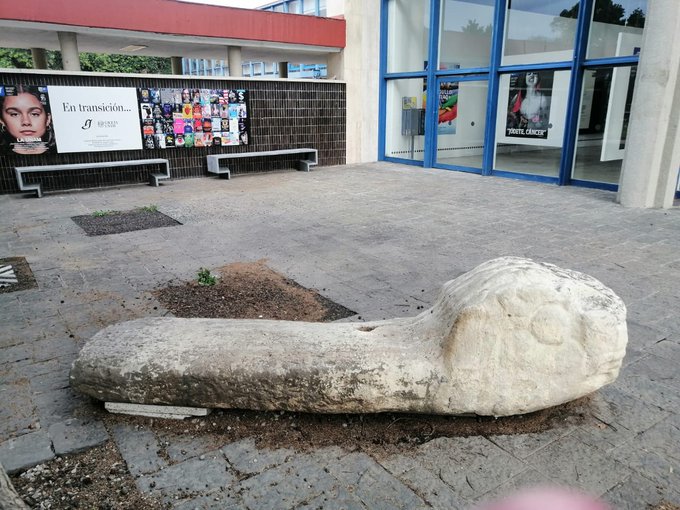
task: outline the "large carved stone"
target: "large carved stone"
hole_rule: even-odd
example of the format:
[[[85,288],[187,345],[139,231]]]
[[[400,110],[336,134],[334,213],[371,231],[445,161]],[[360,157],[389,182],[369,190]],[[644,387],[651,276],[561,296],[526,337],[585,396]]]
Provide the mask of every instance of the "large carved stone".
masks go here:
[[[96,334],[83,348],[71,370],[72,388],[104,401],[220,408],[274,409],[329,413],[359,413],[391,411],[448,414],[511,415],[539,410],[584,396],[615,380],[624,357],[627,338],[625,305],[615,293],[591,276],[522,258],[507,257],[492,260],[445,284],[433,307],[414,317],[364,323],[306,323],[286,321],[159,318],[142,319],[113,325]]]

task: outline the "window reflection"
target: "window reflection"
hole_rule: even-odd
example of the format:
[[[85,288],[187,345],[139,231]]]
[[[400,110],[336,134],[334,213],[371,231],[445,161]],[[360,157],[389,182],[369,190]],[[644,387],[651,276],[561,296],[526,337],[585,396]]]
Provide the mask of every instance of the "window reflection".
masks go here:
[[[596,0],[593,11],[593,21],[590,30],[587,58],[601,58],[637,55],[640,51],[642,40],[642,34],[646,18],[647,8],[647,0]]]
[[[489,64],[495,0],[446,0],[442,5],[440,36],[440,62],[439,69],[452,69],[472,67],[485,67]]]
[[[570,0],[508,0],[508,9],[506,19],[506,28],[503,63],[505,65],[571,60],[573,53],[579,7],[578,1]]]

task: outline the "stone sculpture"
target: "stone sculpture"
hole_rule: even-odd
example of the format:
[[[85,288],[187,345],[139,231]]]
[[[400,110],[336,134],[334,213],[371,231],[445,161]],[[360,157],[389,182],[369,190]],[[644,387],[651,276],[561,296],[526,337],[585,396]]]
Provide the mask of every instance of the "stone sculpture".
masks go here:
[[[360,323],[304,323],[291,321],[148,318],[113,325],[96,334],[82,349],[71,370],[71,387],[103,401],[203,407],[336,413],[402,412],[504,416],[535,411],[582,397],[615,380],[624,357],[627,337],[625,304],[612,290],[588,275],[521,258],[507,257],[491,260],[445,284],[433,306],[415,317]]]

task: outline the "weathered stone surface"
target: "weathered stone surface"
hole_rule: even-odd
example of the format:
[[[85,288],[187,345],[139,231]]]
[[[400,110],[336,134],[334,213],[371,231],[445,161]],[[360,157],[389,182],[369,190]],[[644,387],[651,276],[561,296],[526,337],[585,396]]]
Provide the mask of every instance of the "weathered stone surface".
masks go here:
[[[556,405],[588,394],[616,379],[627,346],[626,307],[614,292],[591,276],[522,258],[506,257],[489,261],[444,285],[433,307],[414,317],[364,323],[306,323],[283,321],[151,318],[117,324],[99,332],[82,349],[70,372],[72,388],[104,401],[208,407],[296,410],[314,412],[372,412],[395,411],[452,414],[473,413],[498,416],[524,413]]]

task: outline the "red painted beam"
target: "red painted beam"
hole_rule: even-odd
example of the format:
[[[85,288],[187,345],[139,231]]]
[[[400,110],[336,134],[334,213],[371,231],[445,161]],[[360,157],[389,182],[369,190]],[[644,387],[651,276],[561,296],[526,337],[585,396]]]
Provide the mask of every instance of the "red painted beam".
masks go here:
[[[345,48],[345,21],[340,19],[278,13],[181,2],[174,0],[20,0],[9,4],[3,1],[3,6],[0,10],[0,19],[59,24],[81,27],[127,30],[202,37],[215,37]]]

